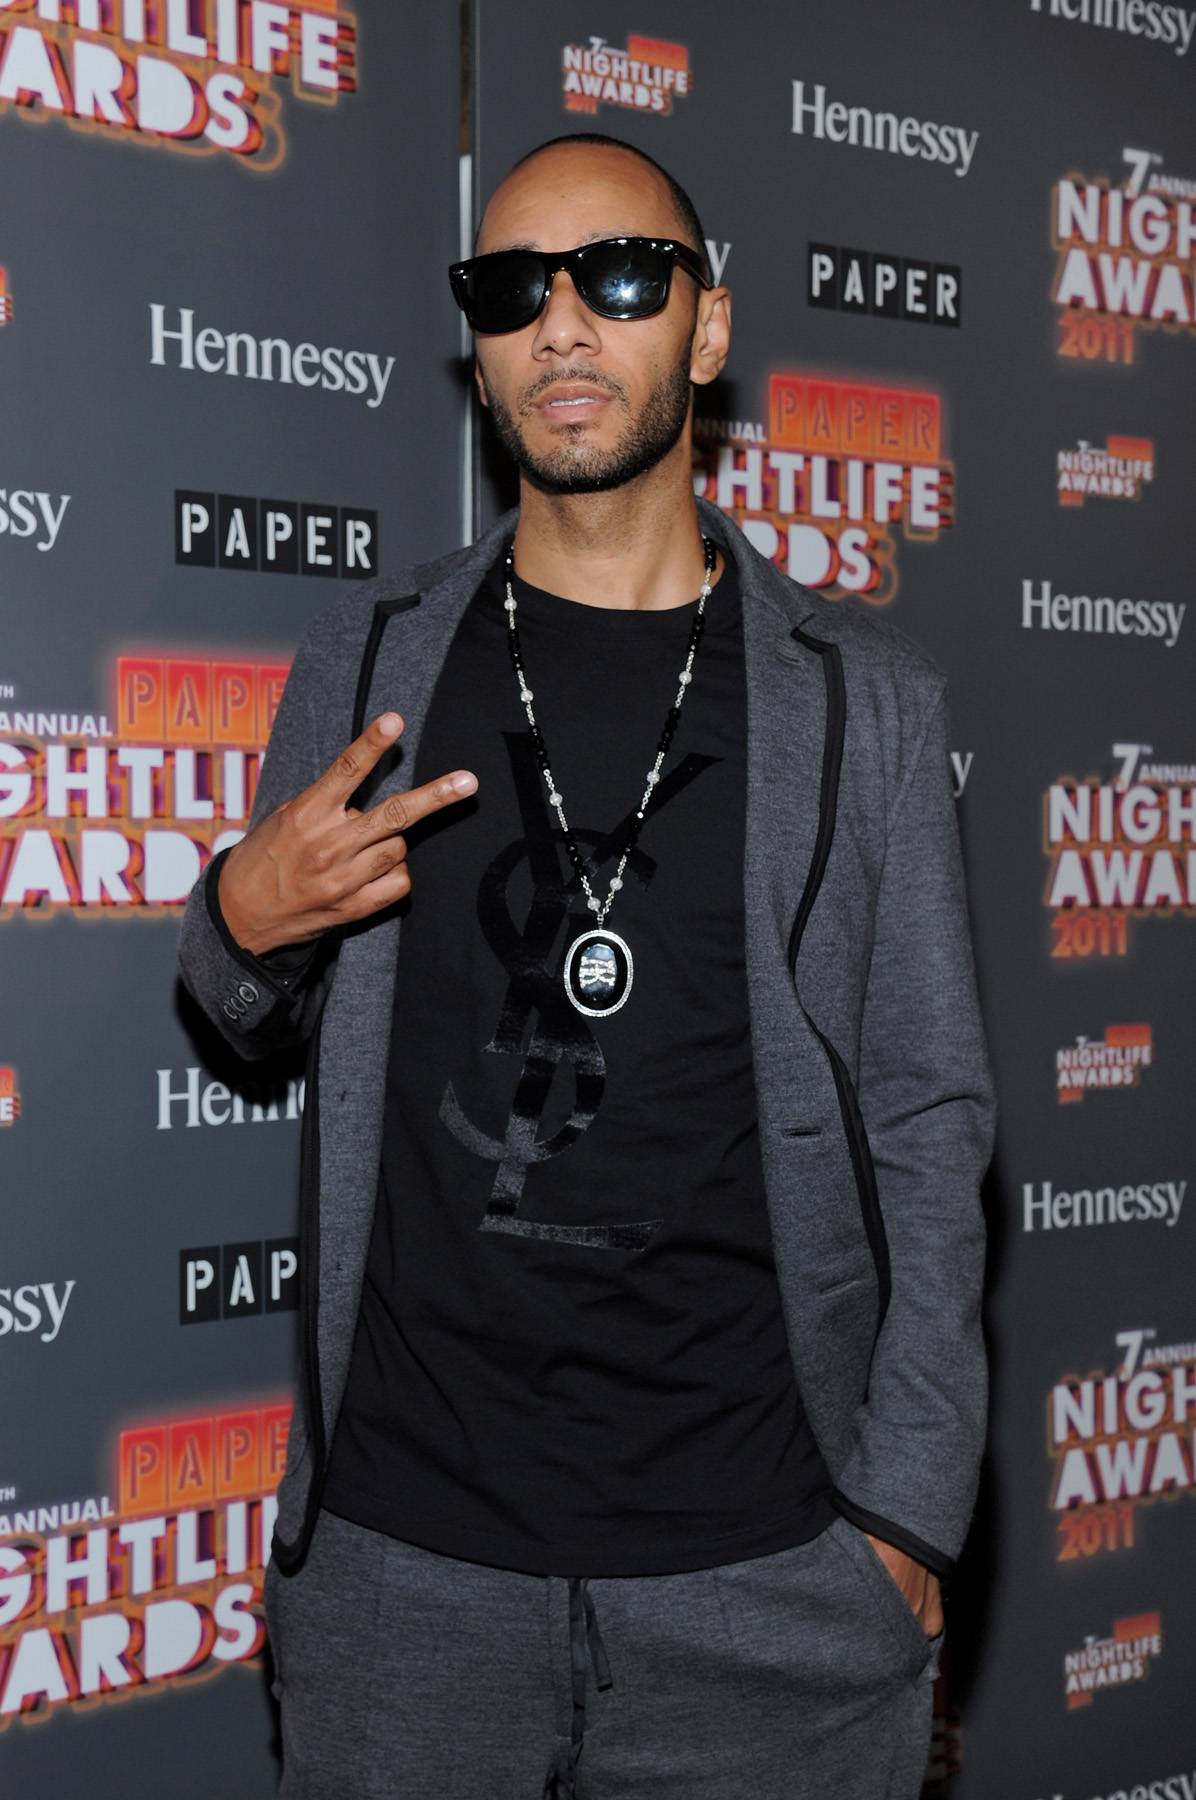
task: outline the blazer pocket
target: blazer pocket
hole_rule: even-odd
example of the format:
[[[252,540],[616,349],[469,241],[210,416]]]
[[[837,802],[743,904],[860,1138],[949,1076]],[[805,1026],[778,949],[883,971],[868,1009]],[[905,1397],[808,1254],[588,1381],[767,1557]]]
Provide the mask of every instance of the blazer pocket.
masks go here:
[[[830,1298],[859,1286],[869,1279],[870,1273],[858,1272],[839,1277],[816,1288],[820,1299]]]
[[[925,1676],[932,1665],[937,1673],[937,1656],[943,1633],[933,1637],[927,1634],[894,1578],[864,1532],[840,1513],[826,1529],[839,1546],[869,1598],[873,1612],[879,1614],[899,1650],[903,1668],[913,1680]]]
[[[890,1264],[888,1244],[879,1197],[872,1155],[856,1091],[845,1061],[831,1040],[809,1020],[829,1062],[836,1089],[841,1118],[849,1149],[863,1225],[875,1267],[879,1290],[878,1331],[887,1309],[890,1291]]]

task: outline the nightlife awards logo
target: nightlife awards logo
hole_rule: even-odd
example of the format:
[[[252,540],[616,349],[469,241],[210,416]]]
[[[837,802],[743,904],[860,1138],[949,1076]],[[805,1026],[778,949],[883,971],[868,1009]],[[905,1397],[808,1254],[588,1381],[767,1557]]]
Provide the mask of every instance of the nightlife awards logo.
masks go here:
[[[938,393],[835,379],[821,374],[774,373],[769,378],[767,423],[696,418],[694,490],[733,516],[755,547],[792,578],[836,597],[852,592],[877,605],[888,604],[898,591],[897,533],[909,541],[932,542],[953,522],[955,472],[945,455],[942,409]]]
[[[1093,1039],[1080,1035],[1073,1044],[1057,1049],[1055,1056],[1055,1080],[1057,1100],[1061,1104],[1080,1103],[1090,1091],[1125,1091],[1139,1087],[1143,1070],[1153,1065],[1152,1027],[1148,1024],[1108,1025],[1103,1038]]]
[[[142,1426],[120,1433],[115,1512],[105,1499],[100,1521],[81,1533],[76,1523],[57,1530],[42,1523],[50,1509],[29,1509],[1,1521],[17,1528],[0,1546],[0,1729],[17,1719],[42,1720],[76,1706],[81,1713],[116,1698],[184,1687],[258,1656],[263,1646],[262,1581],[276,1515],[275,1490],[283,1472],[291,1406],[248,1404],[220,1414]]]
[[[363,508],[219,494],[188,490],[174,491],[175,557],[177,565],[359,579],[378,574],[377,511]]]
[[[241,1242],[188,1249],[179,1252],[179,1324],[243,1318],[297,1310],[299,1302],[299,1239],[295,1237],[275,1240]]]
[[[1196,30],[1196,13],[1184,7],[1159,0],[1029,0],[1030,10],[1050,17],[1143,38],[1149,42],[1171,47],[1173,54],[1181,57],[1187,54]]]
[[[13,1287],[0,1287],[0,1338],[8,1336],[34,1336],[40,1343],[52,1343],[58,1338],[76,1282],[73,1278],[62,1283],[50,1282],[31,1283]]]
[[[34,548],[43,553],[54,549],[71,495],[53,495],[48,492],[0,487],[0,537],[9,536],[16,540],[31,540]]]
[[[201,0],[163,0],[150,10],[139,0],[75,0],[70,23],[62,19],[62,0],[0,0],[23,20],[0,30],[0,115],[14,107],[41,118],[57,117],[103,137],[135,137],[194,153],[230,153],[261,172],[276,169],[286,156],[281,89],[288,85],[295,98],[327,106],[356,89],[356,19],[335,0]]]
[[[116,731],[112,733],[107,715],[0,710],[0,921],[26,910],[154,915],[180,906],[212,854],[242,838],[251,811],[260,764],[288,671],[287,664],[136,654],[117,657],[114,672]]]
[[[629,33],[625,50],[611,46],[604,37],[591,35],[586,44],[568,43],[562,49],[562,89],[566,111],[595,115],[600,105],[612,105],[639,113],[671,114],[674,98],[687,97],[693,88],[687,46]]]
[[[286,339],[275,337],[257,338],[242,330],[225,332],[212,325],[196,329],[193,308],[177,308],[177,324],[168,324],[166,308],[158,302],[150,303],[150,364],[155,367],[176,366],[182,371],[298,386],[303,389],[319,388],[356,398],[364,396],[369,410],[382,405],[396,357],[303,342],[294,346]]]
[[[962,285],[960,266],[813,243],[807,244],[807,300],[812,307],[957,328],[961,325]]]
[[[10,285],[7,270],[4,266],[0,266],[0,327],[6,326],[12,322],[14,315],[14,304]]]
[[[1114,1621],[1112,1632],[1108,1637],[1086,1636],[1083,1647],[1065,1653],[1063,1659],[1063,1679],[1067,1710],[1090,1706],[1097,1694],[1143,1681],[1148,1677],[1153,1661],[1163,1653],[1161,1615],[1156,1611]]]
[[[1057,497],[1060,505],[1078,508],[1093,497],[1136,501],[1141,499],[1144,486],[1154,480],[1155,450],[1152,440],[1111,434],[1103,449],[1081,439],[1074,448],[1058,450],[1056,461]]]
[[[1119,1331],[1114,1340],[1120,1356],[1110,1371],[1099,1367],[1081,1375],[1068,1374],[1047,1392],[1047,1453],[1051,1468],[1048,1507],[1056,1522],[1059,1561],[1074,1561],[1133,1547],[1138,1540],[1141,1511],[1162,1496],[1192,1495],[1196,1479],[1196,1342],[1158,1343],[1154,1328]]]
[[[21,1115],[21,1100],[15,1067],[0,1065],[0,1129],[13,1126]]]
[[[825,84],[793,79],[791,133],[824,141],[939,163],[961,178],[969,173],[980,132],[953,125],[926,121],[836,99],[828,102]]]
[[[1196,764],[1154,762],[1152,746],[1118,742],[1111,747],[1117,767],[1113,776],[1062,777],[1046,790],[1043,811],[1043,848],[1049,864],[1043,903],[1052,914],[1053,958],[1126,954],[1130,919],[1191,917],[1196,904]]]
[[[1160,327],[1169,336],[1190,335],[1196,327],[1196,220],[1192,211],[1196,184],[1161,173],[1155,153],[1130,148],[1122,152],[1130,170],[1123,183],[1071,174],[1057,183],[1052,193],[1052,240],[1057,262],[1050,296],[1059,309],[1058,354],[1072,359],[1130,364],[1135,360],[1136,332]]]

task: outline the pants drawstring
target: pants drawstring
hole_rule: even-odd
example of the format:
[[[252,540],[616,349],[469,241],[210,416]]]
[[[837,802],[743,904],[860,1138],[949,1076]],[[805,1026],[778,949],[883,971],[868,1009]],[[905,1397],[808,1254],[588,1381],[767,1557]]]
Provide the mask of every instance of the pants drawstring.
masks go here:
[[[570,1744],[557,1755],[547,1777],[544,1792],[545,1800],[575,1800],[578,1761],[582,1752],[586,1718],[586,1658],[587,1647],[593,1664],[597,1688],[603,1692],[614,1685],[592,1598],[585,1577],[568,1577],[572,1711]]]

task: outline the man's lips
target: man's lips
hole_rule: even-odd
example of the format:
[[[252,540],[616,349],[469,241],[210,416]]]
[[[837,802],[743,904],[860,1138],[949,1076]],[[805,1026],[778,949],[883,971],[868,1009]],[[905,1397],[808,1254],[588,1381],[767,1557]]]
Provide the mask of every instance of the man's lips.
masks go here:
[[[536,411],[542,416],[553,419],[579,419],[595,414],[609,402],[610,395],[595,389],[561,384],[557,389],[549,391],[536,405]]]

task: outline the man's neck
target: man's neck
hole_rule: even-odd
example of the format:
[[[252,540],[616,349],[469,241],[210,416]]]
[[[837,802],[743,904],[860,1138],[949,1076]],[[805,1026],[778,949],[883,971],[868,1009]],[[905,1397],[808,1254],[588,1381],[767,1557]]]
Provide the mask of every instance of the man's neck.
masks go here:
[[[701,527],[691,487],[666,495],[632,494],[634,484],[607,492],[575,495],[548,494],[521,482],[520,514],[514,544],[515,573],[531,585],[584,604],[630,610],[662,610],[693,602],[705,579],[705,557]],[[718,581],[726,562],[718,547],[711,583]]]

